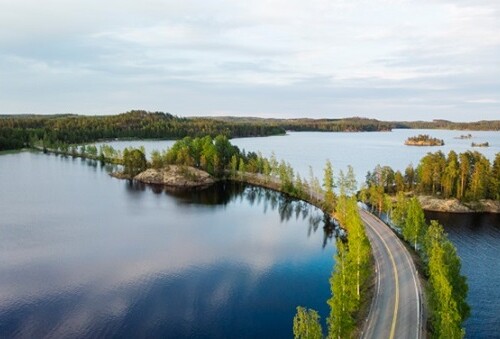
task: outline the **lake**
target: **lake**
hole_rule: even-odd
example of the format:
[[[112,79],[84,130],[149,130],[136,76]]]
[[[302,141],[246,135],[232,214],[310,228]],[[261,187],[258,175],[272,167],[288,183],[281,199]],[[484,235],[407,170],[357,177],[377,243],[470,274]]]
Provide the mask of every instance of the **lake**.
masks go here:
[[[323,232],[321,212],[306,204],[286,200],[282,195],[248,186],[218,186],[204,192],[172,193],[141,185],[131,185],[108,176],[107,169],[94,162],[27,152],[0,155],[0,177],[2,184],[0,205],[0,336],[15,334],[19,336],[164,336],[167,332],[172,337],[208,337],[221,336],[258,337],[290,336],[295,306],[302,305],[319,310],[323,318],[329,314],[325,300],[330,296],[328,281],[333,263],[334,246],[328,235]],[[469,132],[432,130],[396,130],[392,132],[348,133],[301,132],[280,136],[231,140],[237,147],[286,160],[306,178],[311,164],[316,175],[321,178],[325,160],[330,159],[337,171],[352,165],[361,183],[367,171],[380,164],[403,170],[410,163],[416,164],[426,152],[478,150],[492,160],[500,148],[500,132],[470,132],[474,138],[469,140],[454,139]],[[462,259],[463,271],[469,282],[469,302],[472,308],[471,318],[466,322],[467,338],[496,337],[500,331],[500,310],[498,255],[500,248],[500,221],[497,215],[468,215],[426,214],[444,224]],[[406,137],[423,133],[445,140],[444,147],[411,147],[402,145]],[[116,148],[144,145],[148,153],[171,146],[174,141],[116,141],[109,143]],[[471,148],[471,141],[491,143],[489,148]]]
[[[329,314],[326,300],[330,297],[329,278],[333,265],[334,246],[323,228],[323,214],[318,209],[302,202],[290,200],[275,192],[249,186],[222,184],[208,190],[185,193],[169,193],[157,188],[133,184],[113,178],[96,162],[31,152],[0,155],[0,178],[2,185],[0,200],[0,337],[207,337],[288,337],[292,335],[292,322],[296,306],[303,305],[317,309],[324,315]]]
[[[417,165],[419,160],[428,152],[441,151],[446,154],[452,149],[456,152],[475,151],[482,152],[491,162],[500,150],[500,132],[490,131],[410,130],[406,129],[396,129],[391,132],[352,133],[348,132],[335,133],[319,132],[290,132],[285,136],[232,139],[232,143],[245,150],[259,152],[269,157],[273,152],[278,159],[284,159],[304,177],[309,178],[309,165],[321,180],[326,159],[330,159],[336,171],[346,171],[348,165],[353,165],[359,185],[363,182],[367,171],[371,171],[377,164],[388,165],[403,172],[408,164]],[[469,287],[469,303],[472,307],[471,316],[466,323],[466,332],[468,338],[480,338],[497,337],[500,332],[500,290],[497,286],[500,276],[498,256],[500,252],[500,220],[498,215],[479,214],[475,215],[452,215],[441,213],[431,213],[432,218],[438,219],[444,226],[462,259],[463,273],[468,277]],[[137,147],[143,145],[148,153],[155,149],[161,150],[173,145],[173,141],[116,141],[110,143],[119,150],[130,145]],[[405,146],[404,142],[407,138],[419,134],[427,134],[445,141],[445,145],[440,147],[419,147]],[[473,148],[470,143],[489,142],[490,148]],[[457,139],[461,135],[471,133],[473,139]]]
[[[274,136],[254,138],[238,138],[230,141],[242,150],[260,152],[268,158],[273,152],[278,160],[285,159],[302,177],[309,178],[309,165],[313,168],[314,174],[321,179],[326,160],[330,159],[336,171],[342,170],[346,172],[348,164],[353,166],[359,184],[364,182],[367,172],[373,170],[377,164],[390,166],[394,169],[403,171],[410,164],[417,165],[419,160],[429,152],[441,151],[446,154],[451,150],[458,152],[464,152],[469,150],[481,152],[492,161],[496,153],[500,152],[500,132],[484,131],[476,131],[420,130],[396,129],[391,132],[342,132],[338,133],[318,132],[288,132],[286,136]],[[115,141],[107,143],[118,149],[122,150],[126,147],[131,146],[137,147],[144,146],[148,155],[154,150],[164,150],[171,146],[175,141],[168,140],[162,141],[142,141]],[[419,134],[427,134],[444,140],[445,145],[440,147],[425,147],[405,146],[404,142],[407,138]],[[472,142],[487,142],[491,145],[486,148],[471,147]],[[455,139],[461,135],[472,133],[473,139]]]

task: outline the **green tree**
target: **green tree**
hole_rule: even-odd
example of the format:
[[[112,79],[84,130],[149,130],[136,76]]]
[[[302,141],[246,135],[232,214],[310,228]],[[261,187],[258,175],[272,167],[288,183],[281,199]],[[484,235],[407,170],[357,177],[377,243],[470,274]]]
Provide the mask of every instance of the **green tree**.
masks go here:
[[[454,151],[450,151],[447,158],[446,162],[446,166],[442,177],[443,197],[448,198],[456,195],[456,191],[457,181],[459,173],[459,167],[458,156]]]
[[[156,150],[153,150],[151,154],[151,166],[156,169],[162,168],[164,165],[164,160],[160,152]]]
[[[361,300],[361,286],[369,274],[369,270],[370,246],[365,232],[363,223],[358,210],[356,199],[353,197],[347,200],[347,211],[346,215],[345,226],[348,232],[348,242],[349,250],[348,252],[349,260],[352,264],[356,290],[355,298],[356,298],[358,305]]]
[[[437,222],[433,221],[429,229],[429,237],[426,242],[427,246],[429,280],[431,287],[431,301],[433,312],[432,317],[433,333],[436,338],[463,338],[465,332],[460,328],[461,318],[456,301],[453,297],[453,287],[449,278],[449,267],[446,261],[446,254],[443,245],[444,241],[444,233],[441,226]]]
[[[245,162],[242,157],[241,159],[240,157],[238,169],[240,173],[241,178],[243,178],[245,176],[246,172],[246,167]]]
[[[400,171],[396,171],[394,177],[396,192],[401,192],[405,190],[405,180],[401,172]]]
[[[414,197],[409,200],[408,205],[408,211],[406,217],[405,224],[403,230],[403,234],[404,238],[412,244],[415,249],[417,249],[417,245],[422,243],[423,237],[425,233],[425,226],[426,226],[424,213],[422,208],[417,198]]]
[[[475,201],[486,198],[488,190],[490,178],[490,164],[488,159],[481,155],[477,155],[477,159],[475,162],[474,169],[473,169],[469,184],[467,197],[472,200]]]
[[[356,304],[356,300],[353,293],[353,280],[354,276],[352,270],[352,264],[349,262],[346,247],[341,240],[337,240],[337,253],[335,257],[335,270],[332,274],[330,281],[332,296],[328,301],[330,308],[330,314],[327,320],[328,328],[328,338],[348,338],[353,330],[355,322],[351,312],[355,309]]]
[[[125,149],[123,153],[123,157],[124,173],[132,177],[143,171],[147,168],[147,163],[146,158],[143,152],[139,149]]]
[[[316,311],[311,309],[307,309],[301,306],[297,307],[297,312],[293,320],[293,328],[294,338],[299,339],[319,339],[323,337],[322,330],[320,322],[320,317]]]
[[[491,178],[489,191],[489,195],[491,198],[496,200],[500,200],[500,153],[497,153],[494,160],[491,172]]]
[[[405,184],[408,191],[413,191],[413,190],[415,186],[416,175],[415,170],[411,164],[406,167],[405,172],[404,179],[405,177]]]
[[[341,195],[344,194],[347,196],[352,196],[356,191],[357,187],[357,183],[353,168],[351,165],[348,165],[348,169],[346,174],[344,175],[342,169],[339,173],[338,180],[338,185],[339,191]]]
[[[234,177],[236,176],[236,173],[238,169],[238,165],[239,161],[238,162],[238,158],[235,154],[233,155],[232,156],[230,162],[231,175]]]
[[[459,156],[459,179],[457,193],[457,197],[460,201],[464,198],[466,189],[467,186],[471,168],[471,160],[470,153],[468,152],[466,153],[461,153]]]
[[[334,208],[335,204],[335,195],[333,189],[335,188],[334,179],[333,168],[330,160],[327,160],[325,166],[324,170],[323,185],[325,192],[324,200],[325,204],[325,208],[331,212]]]
[[[405,196],[404,192],[399,192],[397,193],[396,198],[396,202],[394,207],[392,213],[391,219],[394,224],[400,228],[403,228],[406,222],[406,217],[408,209],[408,202]]]

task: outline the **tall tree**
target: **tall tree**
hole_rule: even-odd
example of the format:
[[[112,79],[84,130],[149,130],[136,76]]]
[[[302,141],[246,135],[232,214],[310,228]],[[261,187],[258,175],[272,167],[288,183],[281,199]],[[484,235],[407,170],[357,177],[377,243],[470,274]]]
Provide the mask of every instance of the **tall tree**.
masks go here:
[[[397,171],[396,171],[394,176],[395,186],[396,192],[401,192],[405,190],[405,180],[401,172],[399,170]]]
[[[434,335],[437,338],[463,338],[465,333],[461,326],[462,318],[457,304],[457,300],[454,298],[453,285],[450,278],[450,264],[446,259],[446,252],[443,245],[446,241],[442,227],[436,221],[432,221],[428,233],[426,241],[426,250],[428,258],[428,264],[429,280],[431,287],[431,302],[433,311],[432,320]]]
[[[442,180],[441,184],[443,188],[443,197],[448,198],[456,195],[456,191],[457,181],[459,173],[459,167],[458,156],[453,150],[449,152],[447,159],[446,166],[444,172],[442,175]]]
[[[336,339],[343,338],[348,338],[354,327],[354,320],[351,313],[355,307],[355,299],[352,292],[353,282],[352,266],[348,259],[347,251],[346,247],[341,240],[337,240],[337,253],[335,257],[335,270],[332,274],[330,281],[332,296],[328,301],[330,308],[330,314],[327,320],[328,328],[328,338]]]
[[[499,200],[500,200],[500,153],[497,153],[494,160],[491,173],[491,179],[490,184],[489,195],[492,199]]]
[[[405,183],[408,191],[413,191],[415,185],[415,181],[416,177],[415,170],[412,164],[411,164],[407,166],[405,170]]]
[[[408,211],[406,217],[405,224],[403,230],[403,235],[406,240],[413,244],[413,246],[416,250],[418,244],[422,243],[422,239],[425,232],[425,226],[426,226],[424,213],[422,208],[417,198],[415,196],[409,200],[408,205]]]
[[[348,252],[349,260],[352,264],[355,278],[356,293],[354,297],[356,298],[358,303],[361,301],[361,286],[369,273],[370,246],[365,232],[363,223],[358,211],[357,200],[353,197],[347,200],[347,211],[346,215],[345,226],[348,232],[348,242],[349,250]]]
[[[307,309],[301,306],[297,307],[297,312],[293,320],[293,328],[294,338],[299,339],[319,339],[323,337],[321,325],[319,321],[320,317],[316,311],[311,309]]]
[[[404,193],[404,192],[399,191],[396,196],[396,201],[395,205],[393,209],[391,218],[394,224],[400,228],[403,228],[405,224],[408,208],[408,201]]]
[[[145,170],[147,166],[147,163],[145,155],[140,149],[125,149],[123,153],[123,157],[124,173],[132,177]]]
[[[334,181],[334,177],[332,164],[331,164],[330,160],[327,160],[325,166],[324,171],[323,186],[325,190],[325,197],[324,195],[325,206],[329,211],[333,211],[335,203],[335,195],[333,190],[335,186]]]
[[[465,153],[461,153],[459,156],[459,179],[457,193],[457,197],[460,201],[463,197],[464,199],[466,188],[468,183],[468,179],[470,174],[471,160],[470,154],[471,153],[467,152]]]
[[[472,173],[469,184],[467,197],[470,199],[475,201],[486,198],[488,190],[490,177],[490,164],[488,159],[481,155],[478,155]]]

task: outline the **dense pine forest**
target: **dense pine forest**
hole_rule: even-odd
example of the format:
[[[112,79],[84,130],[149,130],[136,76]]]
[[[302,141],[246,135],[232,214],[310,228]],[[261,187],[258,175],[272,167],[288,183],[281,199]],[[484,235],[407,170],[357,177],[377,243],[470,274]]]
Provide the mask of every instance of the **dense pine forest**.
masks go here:
[[[473,130],[478,131],[485,130],[500,131],[500,120],[495,120],[489,121],[485,120],[473,122],[454,122],[446,120],[420,121],[381,121],[376,119],[372,119],[357,117],[334,119],[311,119],[305,118],[289,119],[256,118],[252,117],[219,117],[214,119],[230,122],[245,122],[249,123],[264,122],[267,124],[273,124],[285,128],[286,130],[301,131],[389,131],[396,128],[401,129],[435,129],[458,130]]]
[[[140,110],[136,110],[116,115],[88,116],[67,114],[55,115],[0,115],[0,150],[17,149],[33,146],[34,140],[44,140],[46,144],[64,143],[71,144],[91,142],[103,139],[127,138],[148,139],[180,139],[187,136],[195,137],[208,135],[215,136],[221,134],[230,138],[275,135],[284,134],[286,130],[295,131],[314,131],[335,132],[348,131],[352,132],[371,131],[389,131],[394,128],[430,128],[484,130],[500,130],[500,121],[485,121],[466,123],[456,123],[443,120],[436,120],[432,122],[385,122],[374,119],[358,118],[332,119],[272,119],[237,117],[196,117],[184,118],[161,112],[148,112]]]
[[[445,198],[455,198],[461,201],[476,201],[484,199],[500,200],[500,153],[497,153],[492,164],[484,155],[476,151],[457,154],[452,150],[447,156],[439,151],[434,153],[429,153],[421,159],[417,167],[409,165],[404,172],[394,170],[388,166],[378,166],[372,171],[367,174],[366,187],[361,191],[373,205],[382,211],[384,203],[384,194],[393,194],[399,192],[411,192]]]
[[[63,143],[68,144],[84,143],[104,139],[127,138],[152,139],[179,139],[186,136],[225,135],[229,137],[241,137],[262,136],[284,134],[285,130],[281,127],[262,123],[245,123],[239,122],[229,123],[208,118],[182,118],[174,116],[168,113],[139,111],[132,111],[118,115],[98,116],[54,115],[49,116],[33,115],[0,116],[0,150],[15,149],[32,146],[35,140],[44,140],[45,144]]]

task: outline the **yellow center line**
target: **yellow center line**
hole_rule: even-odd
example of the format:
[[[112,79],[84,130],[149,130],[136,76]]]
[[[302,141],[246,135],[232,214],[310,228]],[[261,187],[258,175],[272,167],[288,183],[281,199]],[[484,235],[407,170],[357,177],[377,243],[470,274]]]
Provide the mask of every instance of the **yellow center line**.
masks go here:
[[[399,301],[399,283],[397,267],[393,256],[391,251],[388,246],[386,242],[382,237],[378,231],[367,221],[368,222],[366,222],[378,236],[381,240],[387,250],[388,253],[394,270],[394,274],[396,289],[396,294],[394,310],[393,314],[393,318],[389,339],[393,339],[395,335],[395,331],[398,311]]]

